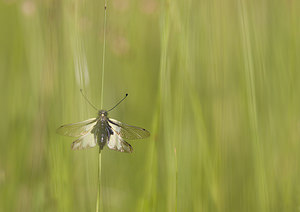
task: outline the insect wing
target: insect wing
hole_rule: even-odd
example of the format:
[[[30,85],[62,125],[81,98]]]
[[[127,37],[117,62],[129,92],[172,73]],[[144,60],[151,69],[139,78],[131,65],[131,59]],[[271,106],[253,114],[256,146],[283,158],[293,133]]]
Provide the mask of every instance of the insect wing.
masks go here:
[[[74,150],[79,150],[89,148],[95,147],[97,144],[97,143],[94,137],[94,134],[93,134],[89,132],[85,135],[81,137],[73,142],[71,147],[73,151]]]
[[[124,152],[131,153],[133,150],[132,146],[120,137],[118,134],[115,133],[110,136],[110,139],[107,144],[108,148],[114,150],[121,152]]]
[[[150,136],[150,133],[146,130],[142,128],[125,124],[116,120],[112,119],[108,119],[110,124],[110,125],[117,134],[121,137],[125,139],[140,139],[145,138]]]
[[[85,121],[76,123],[75,123],[64,125],[58,128],[56,131],[59,134],[72,137],[79,137],[85,135],[92,130],[93,127],[96,123],[97,118],[92,118]]]

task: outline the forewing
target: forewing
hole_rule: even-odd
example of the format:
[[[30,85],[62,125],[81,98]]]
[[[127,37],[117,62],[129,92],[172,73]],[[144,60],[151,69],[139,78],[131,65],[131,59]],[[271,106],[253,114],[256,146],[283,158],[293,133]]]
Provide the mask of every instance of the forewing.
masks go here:
[[[91,131],[93,127],[96,123],[97,118],[92,118],[85,121],[77,123],[75,123],[64,125],[58,128],[56,131],[59,134],[72,137],[79,137],[84,135]]]
[[[120,137],[118,134],[115,133],[110,136],[110,139],[107,144],[108,148],[114,150],[121,152],[124,152],[131,153],[133,150],[132,146]]]
[[[113,119],[109,119],[109,121],[110,125],[117,134],[121,137],[125,139],[142,139],[150,136],[150,133],[146,130],[142,128],[125,124],[119,121]]]
[[[95,147],[97,144],[97,143],[94,137],[94,134],[90,133],[87,133],[87,134],[79,138],[73,142],[71,146],[72,150],[79,150],[89,148]]]

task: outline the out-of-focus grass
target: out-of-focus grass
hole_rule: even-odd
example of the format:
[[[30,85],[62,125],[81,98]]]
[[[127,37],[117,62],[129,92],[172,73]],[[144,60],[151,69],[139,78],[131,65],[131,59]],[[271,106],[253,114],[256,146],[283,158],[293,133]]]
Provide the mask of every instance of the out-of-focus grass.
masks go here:
[[[151,138],[141,141],[129,141],[134,147],[134,154],[122,154],[104,149],[102,157],[102,196],[104,211],[295,211],[299,209],[299,197],[300,113],[300,70],[299,50],[300,22],[298,13],[299,1],[252,1],[238,0],[234,1],[156,0],[141,1],[115,0],[109,2],[108,10],[106,67],[104,90],[104,109],[113,106],[125,93],[129,93],[129,98],[109,115],[115,119],[149,129]],[[96,116],[96,112],[81,97],[79,89],[84,88],[93,103],[100,106],[103,32],[103,1],[1,1],[0,2],[0,62],[1,116],[0,129],[1,137],[0,160],[0,211],[95,211],[97,188],[97,148],[74,152],[69,148],[73,139],[56,136],[55,129],[62,124],[75,122]]]

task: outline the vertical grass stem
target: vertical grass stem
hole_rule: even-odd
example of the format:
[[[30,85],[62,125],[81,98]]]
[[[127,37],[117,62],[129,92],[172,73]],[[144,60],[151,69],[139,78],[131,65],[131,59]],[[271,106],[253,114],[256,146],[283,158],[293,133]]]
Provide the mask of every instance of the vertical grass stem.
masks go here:
[[[106,31],[107,13],[107,0],[105,0],[104,11],[104,17],[103,36],[103,45],[102,64],[102,72],[101,79],[102,77],[101,97],[101,109],[103,108],[104,86],[104,82],[105,64],[105,60],[106,42]],[[97,199],[96,212],[102,211],[101,210],[101,150],[99,146],[98,163],[98,186]]]
[[[107,20],[106,22],[107,16],[107,0],[105,0],[104,11],[104,21],[103,38],[103,52],[102,57],[103,55],[102,60],[102,80],[101,97],[101,108],[103,108],[103,104],[104,88],[104,81],[105,65],[105,59],[106,43],[106,24]]]
[[[98,183],[97,187],[98,185],[97,199],[96,212],[102,211],[101,210],[101,198],[100,194],[101,190],[101,150],[99,146],[98,164]]]

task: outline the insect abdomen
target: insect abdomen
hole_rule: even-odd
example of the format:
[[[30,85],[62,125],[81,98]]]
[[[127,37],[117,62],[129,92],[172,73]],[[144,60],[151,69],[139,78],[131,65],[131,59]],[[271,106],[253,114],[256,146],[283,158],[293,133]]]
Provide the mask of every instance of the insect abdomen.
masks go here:
[[[94,134],[96,141],[102,151],[103,148],[106,144],[109,139],[111,134],[112,134],[112,130],[110,128],[109,130],[109,125],[104,121],[99,121],[95,126],[92,132]]]

